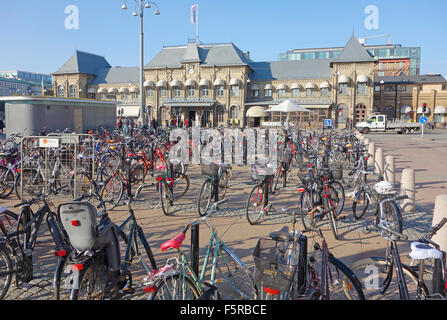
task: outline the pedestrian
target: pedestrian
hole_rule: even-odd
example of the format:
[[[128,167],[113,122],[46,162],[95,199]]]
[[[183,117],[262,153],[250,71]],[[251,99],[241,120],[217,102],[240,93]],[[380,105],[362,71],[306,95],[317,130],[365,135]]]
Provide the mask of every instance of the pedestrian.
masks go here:
[[[122,130],[123,122],[121,118],[119,118],[117,125],[118,130],[121,131]]]
[[[189,125],[189,120],[187,117],[185,120],[185,127],[187,127],[188,129]]]
[[[0,120],[0,126],[1,134],[3,134],[3,130],[5,127],[4,122],[1,118]]]

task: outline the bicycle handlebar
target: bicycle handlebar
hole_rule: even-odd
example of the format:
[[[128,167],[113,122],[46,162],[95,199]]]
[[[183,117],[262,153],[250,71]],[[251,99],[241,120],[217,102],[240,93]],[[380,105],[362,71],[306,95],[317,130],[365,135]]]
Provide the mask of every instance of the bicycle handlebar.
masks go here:
[[[444,217],[439,223],[430,229],[430,231],[424,234],[423,239],[429,240],[430,239],[447,223],[447,217]]]
[[[64,189],[68,187],[68,185],[66,185],[51,191],[47,193],[31,199],[30,200],[26,200],[20,203],[13,206],[15,208],[28,204],[30,205],[40,201],[46,200],[45,199],[52,194],[56,195],[57,194]]]

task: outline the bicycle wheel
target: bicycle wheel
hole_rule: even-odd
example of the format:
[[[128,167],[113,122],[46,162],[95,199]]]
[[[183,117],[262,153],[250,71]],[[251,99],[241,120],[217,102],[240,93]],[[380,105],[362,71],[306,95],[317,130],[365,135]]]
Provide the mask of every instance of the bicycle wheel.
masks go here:
[[[353,214],[354,218],[357,220],[361,219],[364,216],[368,209],[370,203],[368,198],[364,190],[362,189],[356,193],[352,206]]]
[[[228,187],[229,178],[228,171],[224,170],[219,178],[218,187],[219,196],[219,200],[221,200],[225,197]]]
[[[400,298],[399,288],[395,271],[395,267],[390,265],[384,257],[372,257],[359,260],[349,267],[359,280],[362,286],[362,290],[367,300],[399,300]],[[406,265],[402,263],[402,269],[405,279],[410,297],[411,301],[417,299],[417,292],[418,276],[416,272]],[[383,286],[386,278],[390,275],[390,271],[392,278],[390,283],[386,290]],[[424,296],[428,296],[428,290],[424,283],[422,283],[422,292]]]
[[[330,186],[330,188],[333,188],[337,193],[338,198],[337,209],[337,217],[340,215],[344,208],[345,200],[345,194],[343,186],[337,181],[333,181]]]
[[[102,200],[107,201],[113,201],[114,204],[118,204],[120,201],[122,197],[124,190],[124,183],[120,176],[118,174],[114,175],[113,175],[107,179],[101,189],[100,193],[102,197]]]
[[[202,185],[201,189],[199,193],[198,202],[198,213],[201,217],[202,216],[206,215],[207,211],[210,207],[213,196],[213,191],[212,180],[208,179],[202,184]]]
[[[335,239],[339,240],[339,229],[340,225],[337,218],[335,202],[331,199],[330,195],[327,197],[323,197],[323,209],[326,211],[329,218],[332,231],[335,238]]]
[[[70,300],[71,292],[71,288],[67,285],[72,285],[71,278],[73,272],[70,266],[67,267],[66,261],[66,257],[59,257],[56,263],[55,274],[53,281],[53,291],[55,300]]]
[[[165,215],[169,215],[169,214],[171,203],[170,191],[168,186],[166,182],[162,181],[160,181],[158,185],[160,196],[162,210]]]
[[[71,181],[71,187],[73,191],[73,197],[75,198],[79,197],[83,195],[89,195],[91,190],[93,187],[91,179],[90,180],[89,175],[84,172],[77,172],[73,177]],[[76,190],[75,188],[76,185]]]
[[[309,212],[314,208],[312,196],[308,191],[305,191],[300,193],[300,198],[299,203],[300,201],[301,220],[305,231],[309,231],[313,221],[313,216],[309,215]]]
[[[71,296],[71,300],[103,300],[105,296],[105,292],[107,281],[107,267],[103,255],[99,255],[91,259],[93,259],[89,265],[83,271],[78,289],[72,289]]]
[[[274,178],[274,181],[273,190],[277,190],[277,186],[279,181],[279,179],[282,173],[282,166],[281,168],[280,164],[276,170]]]
[[[0,300],[2,300],[5,296],[11,284],[13,273],[14,275],[12,263],[9,253],[8,249],[5,246],[1,245],[0,248]]]
[[[15,180],[14,174],[13,174],[12,170],[7,170],[9,169],[3,166],[0,166],[0,198],[6,199],[12,192],[14,188]]]
[[[34,196],[39,195],[42,191],[43,186],[44,188],[44,182],[42,176],[37,169],[27,168],[22,170],[22,172],[17,175],[14,186],[17,197],[22,201],[22,191],[25,196]],[[23,180],[23,189],[22,186],[22,178]]]
[[[248,222],[252,225],[254,225],[258,223],[264,212],[264,208],[265,208],[267,204],[265,198],[264,192],[266,188],[264,188],[264,184],[261,183],[253,188],[248,197],[246,204],[246,214]]]
[[[401,233],[403,232],[403,222],[400,210],[398,206],[395,201],[391,200],[390,201],[386,201],[383,205],[383,207],[382,218],[387,222],[388,226],[388,228],[392,228],[393,230],[398,232]],[[376,216],[376,222],[378,223],[380,219],[379,215],[377,218]]]
[[[217,263],[216,286],[224,299],[231,299],[235,298],[240,299],[256,299],[257,295],[257,289],[252,278],[250,277],[250,273],[245,265],[240,260],[230,249],[224,245],[219,248]],[[212,252],[214,257],[214,246]]]
[[[175,173],[173,179],[174,177],[173,189],[172,187],[173,197],[176,201],[177,200],[181,198],[189,191],[190,185],[190,181],[187,175],[186,175],[182,173]]]
[[[150,300],[194,300],[199,299],[200,295],[199,291],[191,278],[187,277],[188,276],[183,277],[177,274],[169,276],[161,281],[157,286],[155,292],[151,295]]]

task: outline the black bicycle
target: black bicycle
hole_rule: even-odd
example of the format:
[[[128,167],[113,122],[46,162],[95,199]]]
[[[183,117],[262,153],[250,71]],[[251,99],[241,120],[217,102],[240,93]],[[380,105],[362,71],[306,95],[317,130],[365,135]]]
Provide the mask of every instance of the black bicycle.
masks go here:
[[[224,164],[211,163],[207,165],[202,163],[201,168],[202,175],[206,177],[206,179],[202,185],[198,198],[198,212],[200,216],[204,216],[208,211],[213,201],[216,202],[224,198],[228,188],[229,174],[229,167]]]
[[[56,195],[67,187],[64,186],[32,199],[24,201],[14,206],[13,208],[22,207],[21,213],[18,215],[9,210],[5,209],[0,213],[0,229],[2,233],[0,240],[0,299],[4,298],[11,284],[13,275],[16,279],[15,283],[18,288],[22,283],[29,283],[33,278],[33,259],[32,254],[39,234],[39,230],[45,217],[55,245],[55,254],[65,256],[70,249],[67,239],[59,222],[56,213],[51,209],[52,204],[47,198],[51,195]],[[31,205],[43,202],[43,204],[35,214],[31,208]]]

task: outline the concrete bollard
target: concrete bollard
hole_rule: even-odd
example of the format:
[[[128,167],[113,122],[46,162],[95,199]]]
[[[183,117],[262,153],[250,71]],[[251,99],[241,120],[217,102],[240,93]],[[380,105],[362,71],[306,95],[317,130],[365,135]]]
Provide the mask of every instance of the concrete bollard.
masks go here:
[[[370,156],[368,156],[368,158],[367,165],[369,166],[373,166],[374,168],[375,163],[374,159],[375,153],[375,143],[373,142],[369,142],[368,147],[368,154],[369,152]]]
[[[416,208],[415,203],[415,173],[414,169],[410,168],[405,168],[402,172],[400,188],[402,193],[408,195],[408,198],[403,200],[402,207],[403,212],[409,213],[410,212],[415,212]]]
[[[432,221],[432,226],[434,226],[440,222],[444,217],[447,217],[447,194],[441,194],[436,197]],[[440,250],[447,251],[447,225],[443,226],[432,239],[436,243],[440,245]]]
[[[384,176],[385,180],[390,182],[394,188],[395,186],[395,165],[394,156],[386,156],[385,159]]]
[[[376,150],[374,158],[375,164],[375,168],[374,170],[377,175],[378,175],[379,181],[382,181],[384,178],[384,164],[383,153],[383,149],[379,147]]]

